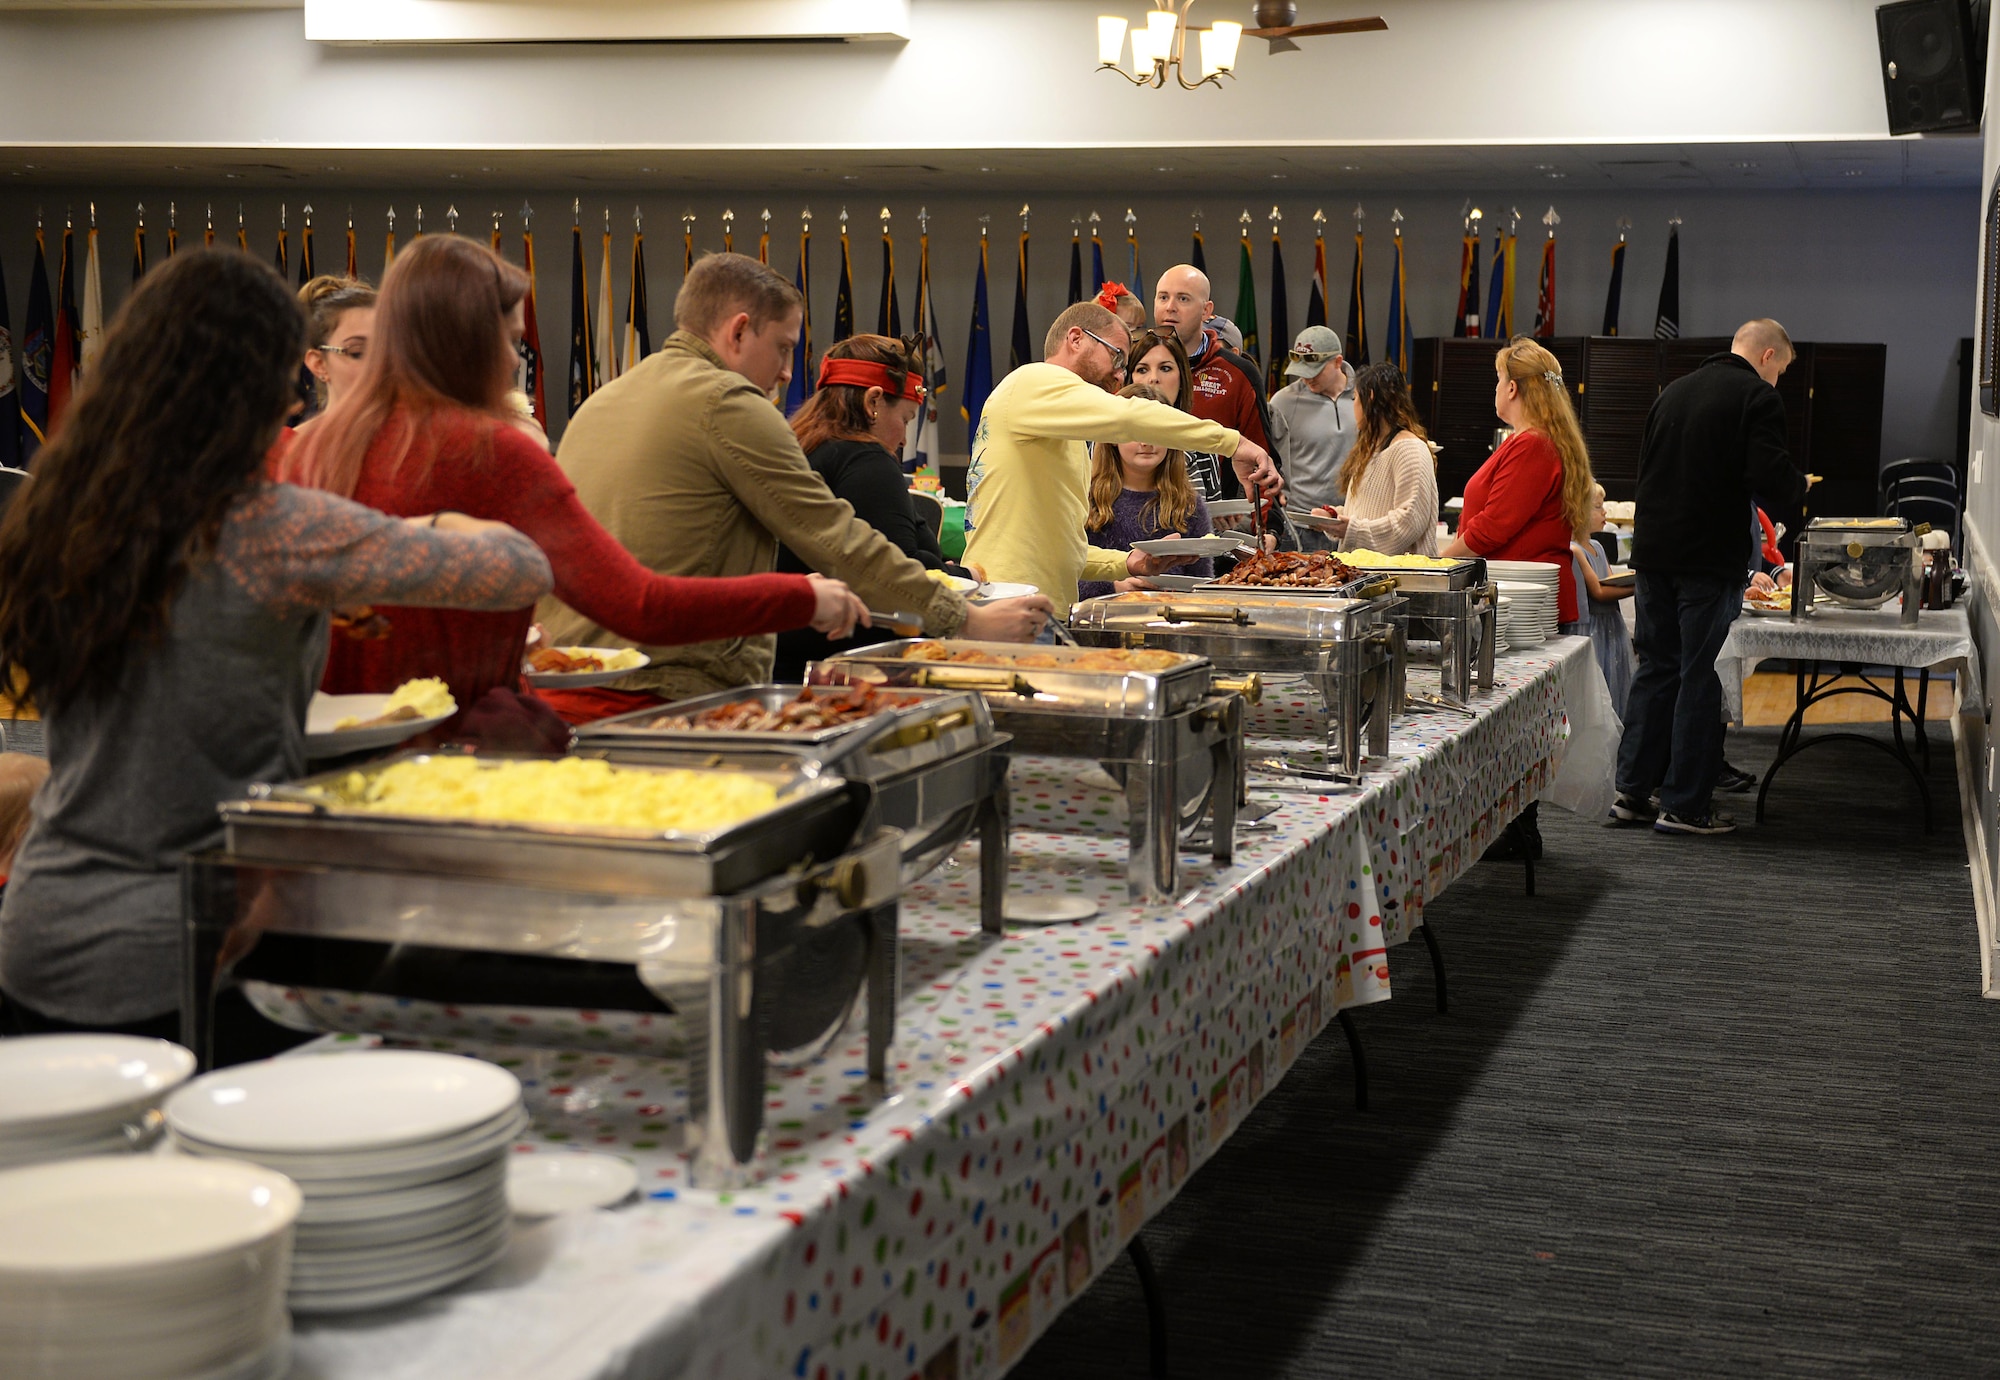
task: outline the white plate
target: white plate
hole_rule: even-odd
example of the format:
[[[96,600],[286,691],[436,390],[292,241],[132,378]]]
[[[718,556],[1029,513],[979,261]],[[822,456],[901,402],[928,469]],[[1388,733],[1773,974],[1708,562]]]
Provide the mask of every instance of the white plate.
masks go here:
[[[569,673],[550,673],[533,671],[524,659],[522,668],[524,677],[530,685],[540,688],[588,688],[612,683],[650,665],[650,658],[642,653],[639,663],[612,670]],[[593,652],[605,655],[611,655],[630,649],[620,648],[595,648],[568,646],[553,649],[568,653]]]
[[[388,694],[330,695],[316,691],[309,705],[306,726],[306,751],[308,758],[321,759],[398,744],[442,723],[450,716],[410,719],[371,727],[337,730],[333,726],[343,718],[371,719],[382,713],[392,697]]]
[[[1250,515],[1252,506],[1248,499],[1236,499],[1234,500],[1219,500],[1207,502],[1205,506],[1211,518],[1234,517],[1246,517]]]
[[[480,1196],[497,1186],[504,1177],[504,1164],[497,1158],[453,1178],[434,1180],[404,1188],[359,1194],[330,1194],[316,1189],[303,1208],[300,1219],[301,1228],[371,1221],[400,1215],[442,1211]]]
[[[291,1227],[303,1200],[298,1188],[281,1175],[250,1164],[161,1156],[85,1159],[0,1173],[0,1276],[16,1271],[40,1277],[153,1268],[246,1249]]]
[[[419,1051],[370,1050],[340,1052],[242,1065],[204,1076],[172,1096],[164,1109],[170,1126],[211,1146],[312,1154],[408,1145],[449,1136],[497,1118],[520,1101],[519,1079],[504,1069],[467,1057]]]
[[[356,1151],[321,1156],[288,1154],[254,1149],[218,1147],[177,1137],[180,1148],[190,1154],[224,1158],[247,1158],[292,1178],[314,1197],[371,1194],[460,1177],[507,1149],[530,1124],[525,1114],[517,1112],[511,1120],[497,1123],[474,1138],[452,1136],[384,1152]]]
[[[1235,551],[1243,542],[1239,537],[1210,536],[1169,538],[1135,542],[1132,548],[1154,556],[1186,556],[1199,557],[1225,555]]]
[[[1038,587],[1032,584],[1012,582],[989,582],[978,587],[976,598],[982,601],[991,601],[1031,596],[1040,592]]]
[[[484,1252],[432,1274],[413,1279],[376,1286],[307,1291],[295,1289],[288,1294],[288,1302],[296,1313],[344,1313],[384,1307],[433,1294],[480,1273],[506,1252],[508,1237],[503,1234]]]
[[[1789,605],[1775,606],[1744,600],[1742,604],[1742,610],[1754,616],[1767,617],[1791,617],[1791,609]]]
[[[951,576],[941,571],[932,571],[928,576],[932,581],[963,595],[969,596],[979,589],[979,585],[977,581],[955,576]]]
[[[78,1033],[21,1037],[0,1041],[0,1147],[14,1139],[87,1137],[107,1129],[103,1123],[144,1105],[184,1083],[194,1070],[193,1053],[167,1041],[129,1036]]]
[[[558,1152],[511,1156],[508,1165],[507,1196],[514,1215],[525,1217],[543,1217],[577,1209],[608,1207],[627,1199],[638,1187],[638,1171],[626,1161],[605,1154]]]
[[[1284,516],[1295,526],[1304,527],[1327,534],[1337,534],[1344,533],[1346,524],[1345,520],[1323,516],[1307,510],[1293,510],[1287,509]]]
[[[1145,577],[1150,587],[1173,592],[1187,592],[1212,583],[1212,577],[1163,574]]]
[[[1058,893],[1037,893],[1027,894],[1009,893],[1004,901],[1004,918],[1009,921],[1031,924],[1047,924],[1077,922],[1091,918],[1100,912],[1097,904],[1085,897]]]

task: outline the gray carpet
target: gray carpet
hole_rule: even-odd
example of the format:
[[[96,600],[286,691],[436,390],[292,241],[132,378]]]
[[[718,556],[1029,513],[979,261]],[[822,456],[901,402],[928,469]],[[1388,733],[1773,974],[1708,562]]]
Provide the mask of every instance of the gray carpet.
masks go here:
[[[1830,744],[1789,763],[1772,791],[1770,817],[1723,839],[1689,840],[1610,830],[1545,807],[1538,898],[1524,897],[1518,864],[1481,864],[1430,912],[1447,959],[1453,1010],[1435,1014],[1431,973],[1420,943],[1394,952],[1395,1001],[1356,1013],[1370,1061],[1373,1111],[1353,1111],[1349,1059],[1337,1029],[1326,1034],[1146,1234],[1168,1302],[1175,1377],[1526,1375],[2000,1375],[1983,1317],[2000,1299],[2000,1007],[1977,997],[1978,955],[1949,739],[1934,729],[1930,777],[1937,832],[1924,836],[1914,786],[1889,759],[1860,744]],[[1134,1270],[1123,1260],[1062,1316],[1013,1373],[1027,1380],[1145,1376],[1145,1316]],[[1731,760],[1760,773],[1776,747],[1772,731],[1731,734]]]

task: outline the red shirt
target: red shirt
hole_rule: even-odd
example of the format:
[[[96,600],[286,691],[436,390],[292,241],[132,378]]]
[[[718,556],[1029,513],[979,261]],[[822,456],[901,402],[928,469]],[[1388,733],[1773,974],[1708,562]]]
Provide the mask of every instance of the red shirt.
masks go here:
[[[549,559],[555,578],[554,596],[592,621],[634,642],[660,647],[790,630],[810,623],[816,602],[806,576],[773,574],[720,578],[662,576],[647,570],[589,514],[553,458],[538,442],[512,426],[462,410],[438,413],[423,429],[400,466],[388,465],[393,424],[379,434],[364,463],[354,500],[397,517],[448,511],[509,524],[533,539]],[[413,677],[443,677],[463,712],[496,686],[517,690],[532,608],[500,613],[400,607],[377,609],[392,624],[389,637],[368,642],[335,634],[322,684],[329,693],[387,692]]]
[[[1571,549],[1572,536],[1562,506],[1562,466],[1559,452],[1543,433],[1523,429],[1500,446],[1466,484],[1458,535],[1470,550],[1491,559],[1554,564],[1559,568],[1559,619],[1563,622],[1578,622],[1578,601]]]

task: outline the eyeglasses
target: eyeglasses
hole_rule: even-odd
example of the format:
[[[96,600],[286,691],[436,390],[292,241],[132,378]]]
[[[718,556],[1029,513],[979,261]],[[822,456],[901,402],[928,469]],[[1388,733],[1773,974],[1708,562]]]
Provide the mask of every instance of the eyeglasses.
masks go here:
[[[1125,368],[1127,357],[1126,350],[1112,345],[1094,332],[1079,326],[1078,329],[1102,346],[1110,353],[1114,370],[1122,373]]]
[[[356,364],[362,363],[365,357],[365,346],[341,346],[329,344],[317,347],[322,354],[333,355],[338,355]]]

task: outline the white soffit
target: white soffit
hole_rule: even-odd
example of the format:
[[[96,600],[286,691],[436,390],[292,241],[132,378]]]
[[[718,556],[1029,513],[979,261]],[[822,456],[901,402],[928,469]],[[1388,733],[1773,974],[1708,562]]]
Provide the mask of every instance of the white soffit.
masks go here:
[[[304,0],[306,39],[330,43],[431,43],[908,41],[910,30],[910,0]]]

